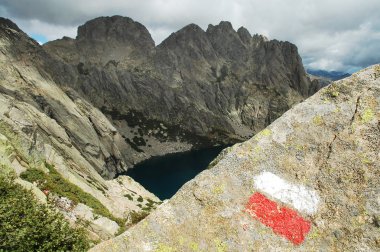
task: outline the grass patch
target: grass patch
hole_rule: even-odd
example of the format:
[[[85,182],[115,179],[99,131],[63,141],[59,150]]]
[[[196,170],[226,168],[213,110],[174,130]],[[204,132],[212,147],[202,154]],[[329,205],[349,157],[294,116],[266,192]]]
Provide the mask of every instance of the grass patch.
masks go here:
[[[86,251],[89,247],[89,242],[82,229],[77,229],[71,228],[62,215],[56,211],[49,205],[42,204],[38,203],[31,192],[26,190],[19,185],[13,182],[13,177],[0,175],[0,251]]]
[[[27,170],[20,175],[21,178],[32,183],[35,182],[41,190],[47,190],[60,196],[66,197],[74,202],[75,204],[82,203],[92,208],[94,213],[108,218],[115,221],[121,226],[126,222],[122,219],[114,217],[104,205],[98,200],[90,194],[84,191],[64,178],[55,170],[54,166],[49,164],[45,162],[45,167],[49,170],[48,174],[38,169],[32,168]]]
[[[156,204],[160,204],[163,202],[158,202],[151,200],[153,199],[147,198],[148,204],[153,204],[151,205]]]
[[[130,213],[132,224],[135,224],[139,222],[149,215],[149,212],[143,211],[135,212],[137,211],[133,211]]]
[[[152,209],[156,209],[155,204],[157,204],[157,203],[150,199],[146,200],[149,201],[144,205],[146,206],[142,208],[142,210],[150,212]]]
[[[129,194],[127,194],[123,195],[129,199],[129,200],[133,201],[133,196]]]
[[[144,200],[142,196],[139,196],[137,200],[139,202],[143,202]]]
[[[151,207],[146,206],[141,208],[144,212],[145,211],[149,212],[153,209]]]

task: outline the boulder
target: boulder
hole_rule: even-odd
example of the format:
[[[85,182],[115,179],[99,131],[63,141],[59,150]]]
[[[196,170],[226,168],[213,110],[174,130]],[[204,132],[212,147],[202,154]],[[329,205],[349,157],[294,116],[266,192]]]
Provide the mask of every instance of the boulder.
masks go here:
[[[380,247],[379,221],[380,215],[380,166],[379,162],[380,130],[380,65],[375,65],[352,75],[351,77],[333,83],[305,101],[295,106],[265,129],[246,142],[235,145],[223,151],[217,159],[212,163],[213,167],[203,172],[182,187],[173,198],[163,204],[144,220],[121,235],[94,247],[91,251],[378,251]]]

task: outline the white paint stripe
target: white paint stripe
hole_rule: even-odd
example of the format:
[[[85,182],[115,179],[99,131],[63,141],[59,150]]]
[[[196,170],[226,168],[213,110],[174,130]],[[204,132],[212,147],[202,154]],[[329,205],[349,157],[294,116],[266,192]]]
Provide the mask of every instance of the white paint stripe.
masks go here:
[[[314,190],[301,185],[295,185],[286,181],[273,173],[264,171],[259,175],[254,178],[254,185],[257,189],[262,191],[272,197],[282,202],[287,204],[291,204],[294,208],[301,212],[304,212],[308,214],[312,214],[316,212],[318,207],[319,199],[318,193]]]

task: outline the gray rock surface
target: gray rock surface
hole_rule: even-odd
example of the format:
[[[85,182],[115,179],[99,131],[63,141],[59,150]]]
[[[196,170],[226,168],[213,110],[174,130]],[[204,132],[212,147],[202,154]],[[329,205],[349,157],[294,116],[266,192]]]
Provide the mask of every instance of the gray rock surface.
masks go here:
[[[140,185],[128,177],[122,176],[116,180],[106,180],[102,177],[112,177],[117,173],[127,169],[129,160],[127,153],[133,149],[124,141],[121,135],[103,113],[81,98],[73,90],[63,89],[54,83],[50,75],[40,67],[44,64],[58,62],[51,59],[37,43],[31,39],[9,20],[0,18],[0,174],[7,167],[12,169],[17,176],[28,169],[36,168],[47,173],[44,163],[50,164],[68,181],[94,197],[109,210],[114,217],[125,218],[133,211],[140,211],[139,203],[124,196],[131,191],[142,197],[146,203],[148,199],[159,202],[158,198],[146,190]],[[108,219],[99,216],[96,232],[103,238],[112,236],[115,232],[115,225]],[[40,201],[46,202],[46,197],[36,185],[17,178],[16,181],[26,188],[31,189]],[[101,223],[112,223],[105,226],[102,231]],[[108,235],[102,236],[102,232]]]
[[[59,64],[42,64],[41,68],[49,73],[60,86],[72,88],[110,118],[127,143],[133,148],[134,154],[128,157],[131,162],[138,162],[152,155],[162,155],[166,153],[210,146],[216,144],[228,144],[247,139],[270,123],[295,104],[317,91],[318,83],[310,81],[307,77],[295,45],[287,42],[270,41],[259,35],[252,36],[243,26],[236,31],[229,22],[222,22],[217,26],[210,25],[206,32],[195,24],[191,24],[172,34],[156,47],[145,26],[126,17],[114,16],[97,18],[86,23],[78,28],[78,35],[76,39],[65,38],[46,43],[43,47]]]
[[[91,165],[104,177],[112,177],[118,172],[125,170],[130,164],[128,154],[132,149],[103,114],[87,102],[82,99],[71,90],[65,89],[66,93],[52,81],[51,77],[38,65],[45,64],[53,64],[57,63],[51,59],[37,43],[16,27],[13,30],[6,20],[2,19],[0,23],[1,48],[1,82],[0,93],[16,100],[30,105],[61,126],[59,130],[55,129],[46,129],[46,125],[41,127],[46,130],[55,132],[53,136],[68,146],[74,145]],[[16,118],[25,116],[25,112],[15,108],[9,108],[9,116]],[[33,124],[26,118],[18,120],[19,124],[30,129],[32,135],[34,129]],[[40,124],[45,123],[41,120]]]
[[[144,220],[121,235],[95,247],[90,251],[379,251],[380,245],[379,221],[380,215],[380,80],[380,65],[375,65],[340,81],[335,82],[305,101],[295,106],[272,124],[249,140],[226,149],[212,164],[215,166],[203,172],[183,186],[175,196],[163,204]],[[309,231],[294,224],[285,227],[281,218],[272,220],[268,225],[264,225],[261,218],[273,218],[272,211],[263,216],[248,203],[251,196],[259,193],[277,204],[276,212],[285,207],[292,209],[311,226]],[[305,236],[297,246],[290,241],[295,235],[287,239],[269,226],[273,223],[285,229],[306,230]],[[264,202],[255,204],[267,206]]]

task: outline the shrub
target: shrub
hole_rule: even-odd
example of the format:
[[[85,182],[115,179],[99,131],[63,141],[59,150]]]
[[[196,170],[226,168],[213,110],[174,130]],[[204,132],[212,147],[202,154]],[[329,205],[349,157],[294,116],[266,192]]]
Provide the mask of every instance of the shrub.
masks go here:
[[[89,247],[89,243],[82,229],[75,229],[71,228],[62,215],[54,210],[51,206],[38,203],[31,192],[24,189],[19,185],[14,183],[12,178],[4,176],[0,176],[0,251],[86,251]]]
[[[129,199],[129,200],[133,201],[133,197],[129,194],[127,194],[123,195]]]
[[[144,200],[142,196],[139,196],[137,200],[139,202],[143,202]]]
[[[132,224],[135,224],[139,222],[149,215],[149,212],[145,211],[139,211],[141,212],[133,211],[130,213],[131,219]]]
[[[98,200],[90,194],[84,191],[64,178],[55,170],[54,166],[47,163],[44,164],[48,168],[49,172],[48,174],[40,170],[33,168],[27,170],[20,175],[21,178],[30,182],[36,182],[38,187],[42,190],[47,190],[60,196],[66,197],[74,202],[75,204],[82,203],[92,208],[94,213],[108,218],[115,221],[121,226],[125,222],[122,219],[114,217],[104,205]]]

